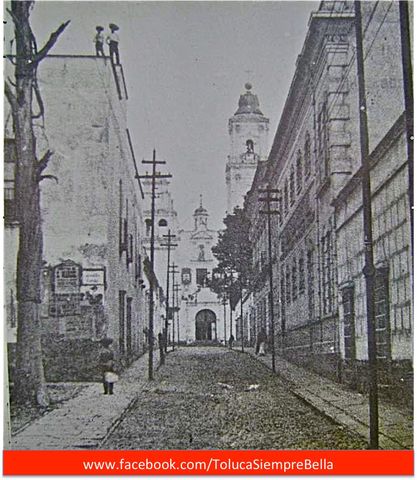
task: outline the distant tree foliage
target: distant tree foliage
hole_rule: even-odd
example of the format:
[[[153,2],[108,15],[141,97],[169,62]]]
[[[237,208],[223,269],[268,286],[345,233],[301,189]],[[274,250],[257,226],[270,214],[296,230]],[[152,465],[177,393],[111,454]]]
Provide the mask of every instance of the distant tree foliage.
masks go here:
[[[219,294],[227,294],[232,300],[232,306],[240,297],[240,289],[249,286],[252,278],[252,247],[249,238],[249,233],[250,223],[244,211],[240,207],[235,207],[233,214],[228,214],[223,221],[226,227],[219,235],[218,243],[211,249],[218,262],[217,268],[215,269],[211,285],[212,290]]]

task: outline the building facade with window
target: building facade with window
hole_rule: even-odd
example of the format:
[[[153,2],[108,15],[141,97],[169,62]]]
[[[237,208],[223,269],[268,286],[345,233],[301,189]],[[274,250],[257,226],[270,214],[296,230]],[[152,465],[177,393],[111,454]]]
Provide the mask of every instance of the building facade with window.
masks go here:
[[[351,377],[365,378],[367,356],[367,336],[365,312],[365,283],[363,277],[363,231],[361,217],[361,181],[359,135],[359,116],[353,2],[321,2],[319,10],[311,15],[305,43],[297,61],[295,73],[266,166],[258,171],[245,207],[252,220],[253,261],[255,270],[254,301],[257,329],[271,322],[269,307],[267,221],[261,213],[258,189],[267,187],[277,190],[271,209],[280,213],[271,216],[275,345],[287,358],[336,379],[350,381]],[[370,148],[373,165],[371,174],[373,194],[372,204],[374,217],[376,277],[375,298],[379,357],[390,366],[388,377],[393,380],[410,371],[412,323],[410,309],[411,260],[408,191],[409,187],[404,120],[404,99],[398,2],[362,2]]]
[[[121,66],[113,66],[108,58],[78,56],[50,56],[43,61],[38,70],[38,81],[45,109],[44,119],[34,120],[39,158],[48,148],[54,152],[45,173],[56,177],[57,181],[43,179],[41,186],[42,224],[44,243],[43,296],[41,311],[45,347],[49,352],[53,343],[56,347],[86,342],[94,346],[101,337],[108,336],[114,339],[114,347],[122,358],[130,359],[143,352],[146,345],[145,300],[146,276],[143,271],[144,249],[143,192],[135,176],[137,172],[131,140],[126,120],[127,93]],[[8,324],[15,327],[15,277],[18,236],[18,222],[11,203],[13,196],[12,162],[6,159],[6,223],[5,248],[7,252],[6,281]],[[6,106],[5,125],[6,157],[13,142],[12,123]]]

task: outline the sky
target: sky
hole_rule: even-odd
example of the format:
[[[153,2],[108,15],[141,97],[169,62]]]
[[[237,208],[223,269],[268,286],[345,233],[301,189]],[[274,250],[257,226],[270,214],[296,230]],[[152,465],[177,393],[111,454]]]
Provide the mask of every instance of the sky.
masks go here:
[[[253,85],[252,92],[258,95],[262,112],[270,119],[270,144],[273,139],[295,69],[295,62],[304,42],[309,16],[319,6],[317,1],[231,2],[211,2],[55,1],[37,0],[30,20],[39,45],[42,45],[59,24],[70,18],[70,23],[51,53],[56,54],[94,54],[93,39],[96,25],[108,26],[111,21],[119,25],[120,44],[119,48],[129,94],[128,119],[137,159],[150,158],[155,147],[158,159],[166,160],[166,168],[172,175],[172,193],[181,228],[190,228],[194,209],[198,206],[200,192],[210,215],[209,226],[218,229],[223,227],[222,222],[226,209],[225,167],[229,150],[228,120],[236,111],[240,94],[244,93],[244,85],[249,79]]]

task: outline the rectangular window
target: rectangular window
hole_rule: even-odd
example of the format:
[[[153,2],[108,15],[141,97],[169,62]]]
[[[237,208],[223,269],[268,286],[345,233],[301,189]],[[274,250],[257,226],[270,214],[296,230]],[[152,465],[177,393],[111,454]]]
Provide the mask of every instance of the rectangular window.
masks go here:
[[[391,355],[390,325],[389,306],[389,277],[387,268],[382,268],[376,270],[374,291],[375,305],[375,327],[376,335],[377,357],[380,358],[389,359]]]
[[[137,248],[136,247],[135,258],[135,280],[137,280],[141,279],[142,272],[141,269],[142,265],[141,264],[141,256],[139,253]]]
[[[302,173],[302,156],[301,149],[297,151],[296,163],[296,167],[297,193],[299,193],[302,189],[303,174]]]
[[[290,203],[292,206],[295,200],[295,177],[294,166],[291,167],[290,176],[289,193],[290,199]]]
[[[126,348],[125,342],[126,338],[125,337],[125,301],[126,291],[120,290],[119,293],[119,350],[120,354],[124,354],[125,352],[125,346]]]
[[[354,302],[354,290],[353,286],[351,287],[347,287],[342,290],[343,323],[344,345],[344,355],[346,360],[354,360],[356,357],[355,332]]]
[[[286,269],[286,277],[285,275],[286,281],[286,303],[289,304],[291,303],[291,275],[289,266],[287,266]]]
[[[296,262],[294,262],[292,268],[292,299],[295,301],[297,298],[298,294],[297,275],[297,266]]]
[[[132,300],[134,300],[130,297],[127,297],[126,310],[126,346],[127,354],[130,356],[132,353]]]
[[[299,293],[300,295],[304,293],[305,289],[305,280],[304,263],[304,259],[302,255],[299,260],[299,273],[298,277],[299,283]]]
[[[197,285],[202,286],[206,286],[207,282],[207,269],[203,268],[205,269],[196,269],[196,281]]]
[[[322,238],[322,256],[321,260],[322,268],[321,275],[322,273],[322,288],[323,306],[323,310],[324,314],[328,314],[332,312],[333,307],[332,290],[332,258],[331,239],[330,232],[326,232],[328,233]]]
[[[328,118],[327,105],[325,101],[318,116],[318,151],[320,162],[321,181],[325,179],[329,176],[330,170],[330,166],[329,164],[330,160],[329,156],[328,137]]]
[[[126,254],[126,266],[129,267],[129,264],[133,262],[133,236],[134,235],[130,234],[128,236],[128,246]]]
[[[307,277],[308,299],[308,303],[309,317],[313,320],[315,312],[315,301],[314,294],[315,296],[314,285],[314,255],[313,250],[309,250],[307,254]]]
[[[305,137],[304,154],[305,177],[306,179],[310,176],[311,172],[311,142],[309,133],[307,132]]]
[[[284,214],[285,216],[288,212],[288,180],[286,180],[284,188]]]

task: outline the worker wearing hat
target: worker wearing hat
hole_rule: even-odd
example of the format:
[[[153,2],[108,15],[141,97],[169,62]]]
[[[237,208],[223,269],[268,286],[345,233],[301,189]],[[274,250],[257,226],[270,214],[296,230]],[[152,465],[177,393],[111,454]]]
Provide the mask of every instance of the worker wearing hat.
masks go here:
[[[118,26],[110,22],[109,26],[111,33],[107,35],[106,41],[109,46],[109,52],[112,62],[118,65],[120,64],[119,51],[118,47],[119,43],[119,37],[116,30],[120,30]]]
[[[94,40],[96,51],[96,55],[99,56],[105,56],[104,49],[104,34],[102,33],[104,29],[102,26],[96,26],[96,35],[94,36]]]

